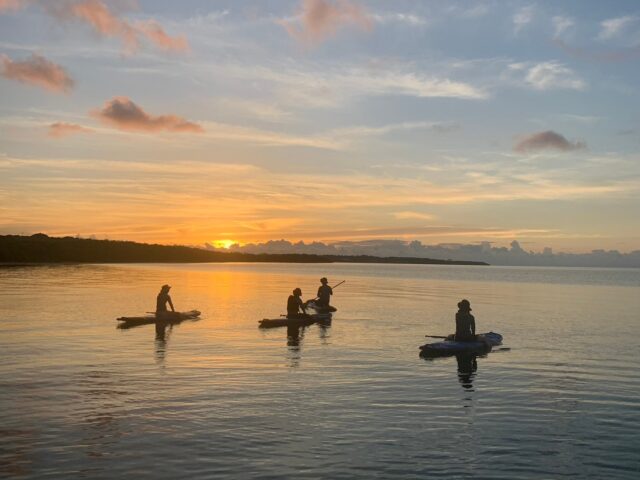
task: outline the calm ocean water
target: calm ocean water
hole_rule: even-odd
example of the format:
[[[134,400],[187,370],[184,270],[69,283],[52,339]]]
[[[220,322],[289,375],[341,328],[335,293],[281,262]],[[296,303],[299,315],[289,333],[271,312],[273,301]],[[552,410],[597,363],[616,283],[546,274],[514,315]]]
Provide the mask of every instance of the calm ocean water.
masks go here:
[[[640,476],[640,270],[366,265],[202,264],[194,265],[96,265],[0,268],[0,478],[427,478],[585,478],[634,479]],[[431,360],[419,359],[418,346],[426,342],[424,334],[450,334],[457,303],[463,296],[471,301],[479,331],[495,331],[504,334],[504,348],[469,363],[450,358]],[[333,302],[339,310],[329,327],[311,326],[288,338],[286,329],[258,330],[257,320],[282,314],[289,292],[298,285],[307,299],[314,296],[320,276],[347,282],[336,290]],[[203,317],[157,332],[153,325],[118,331],[116,316],[141,314],[154,308],[155,296],[163,283],[170,283],[177,310],[201,309]]]

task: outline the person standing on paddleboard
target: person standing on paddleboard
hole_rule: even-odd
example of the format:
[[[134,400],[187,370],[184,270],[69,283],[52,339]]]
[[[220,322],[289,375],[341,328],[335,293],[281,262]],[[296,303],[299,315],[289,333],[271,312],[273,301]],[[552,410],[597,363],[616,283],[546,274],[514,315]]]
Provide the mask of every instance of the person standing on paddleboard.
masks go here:
[[[465,342],[478,340],[475,333],[476,330],[475,325],[475,317],[470,313],[472,309],[468,300],[464,299],[457,304],[458,308],[455,319],[456,321],[456,327],[455,340]]]
[[[156,315],[160,314],[160,315],[164,314],[168,312],[166,305],[168,303],[171,308],[171,312],[175,312],[175,310],[171,298],[168,293],[171,288],[171,286],[165,284],[161,288],[160,292],[157,297],[156,310]]]
[[[302,292],[300,288],[296,288],[288,298],[287,305],[287,318],[291,319],[298,318],[303,318],[308,316],[305,306],[301,298]]]
[[[333,293],[332,287],[328,285],[328,281],[326,277],[320,278],[321,285],[318,289],[317,295],[317,299],[315,302],[317,306],[322,307],[328,307],[330,302],[330,298]]]

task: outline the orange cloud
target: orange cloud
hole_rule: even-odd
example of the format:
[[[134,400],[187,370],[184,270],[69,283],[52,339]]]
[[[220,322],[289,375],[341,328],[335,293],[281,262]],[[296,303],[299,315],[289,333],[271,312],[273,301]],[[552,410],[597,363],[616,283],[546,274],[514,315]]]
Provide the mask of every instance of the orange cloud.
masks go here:
[[[7,11],[15,11],[20,9],[24,7],[24,1],[20,0],[0,0],[0,12]]]
[[[55,2],[48,0],[33,0],[29,3],[37,5],[58,20],[70,20],[82,22],[90,26],[95,32],[104,37],[120,38],[129,52],[134,52],[139,49],[141,39],[145,39],[160,49],[171,51],[185,51],[189,49],[188,40],[183,36],[173,37],[167,34],[157,22],[151,20],[132,23],[116,12],[112,11],[103,0],[72,0]],[[0,0],[0,12],[14,10],[18,10],[27,6],[27,0]],[[135,1],[129,2],[133,6],[137,5]]]
[[[187,40],[184,36],[174,37],[169,36],[159,24],[152,20],[144,22],[140,22],[136,24],[137,30],[158,47],[165,50],[180,51],[185,51],[189,49],[189,45]]]
[[[71,4],[58,12],[62,15],[81,20],[92,26],[97,33],[107,37],[120,37],[127,47],[132,50],[138,49],[138,41],[136,29],[126,21],[119,18],[109,10],[109,9],[101,0],[85,0],[80,2]]]
[[[201,126],[176,115],[167,115],[153,116],[147,113],[140,107],[127,97],[116,97],[106,102],[102,109],[92,112],[92,114],[103,122],[124,131],[151,132],[166,131],[180,133],[201,133],[205,131]]]
[[[89,24],[99,34],[106,37],[117,37],[121,39],[128,50],[133,51],[138,50],[140,37],[145,38],[157,47],[164,50],[183,51],[188,50],[188,43],[185,37],[170,37],[156,21],[139,22],[133,24],[112,12],[102,0],[84,0],[70,4],[57,12],[65,17],[83,21]]]
[[[49,128],[48,136],[54,138],[60,138],[71,135],[81,133],[92,133],[93,130],[76,124],[72,124],[63,122],[58,122],[50,125]]]
[[[56,93],[68,92],[74,87],[74,82],[66,72],[64,68],[56,64],[37,54],[33,54],[32,57],[23,61],[14,61],[5,55],[0,56],[1,68],[0,74],[6,78],[23,83],[37,86]]]
[[[551,149],[566,152],[566,151],[577,150],[585,148],[586,146],[584,142],[570,142],[562,135],[552,131],[546,131],[542,132],[534,133],[524,137],[515,145],[514,150],[522,153],[527,152],[545,150]]]
[[[326,0],[304,0],[301,7],[300,18],[300,25],[293,21],[282,21],[281,23],[292,37],[306,44],[318,43],[334,35],[340,27],[351,24],[358,26],[364,30],[371,30],[373,25],[372,19],[361,5],[345,0],[334,2]]]

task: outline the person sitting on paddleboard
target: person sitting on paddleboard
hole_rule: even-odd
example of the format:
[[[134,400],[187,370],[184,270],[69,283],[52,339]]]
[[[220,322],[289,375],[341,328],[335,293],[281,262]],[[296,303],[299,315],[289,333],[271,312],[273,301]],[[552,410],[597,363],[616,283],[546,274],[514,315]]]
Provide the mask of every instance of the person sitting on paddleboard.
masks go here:
[[[293,289],[293,294],[288,297],[287,306],[287,318],[302,318],[308,316],[305,306],[301,298],[302,292],[300,288]]]
[[[472,309],[468,300],[464,299],[458,303],[458,311],[455,318],[456,322],[456,327],[455,340],[464,342],[467,341],[475,341],[477,338],[475,334],[475,317],[470,313]]]
[[[169,303],[172,312],[176,312],[175,311],[171,298],[168,293],[171,287],[165,284],[161,288],[161,290],[157,297],[156,314],[163,314],[167,312],[166,304]]]
[[[333,293],[332,287],[328,285],[328,281],[326,277],[322,277],[320,281],[322,285],[318,288],[317,297],[315,304],[320,307],[328,307],[330,302],[330,298]]]

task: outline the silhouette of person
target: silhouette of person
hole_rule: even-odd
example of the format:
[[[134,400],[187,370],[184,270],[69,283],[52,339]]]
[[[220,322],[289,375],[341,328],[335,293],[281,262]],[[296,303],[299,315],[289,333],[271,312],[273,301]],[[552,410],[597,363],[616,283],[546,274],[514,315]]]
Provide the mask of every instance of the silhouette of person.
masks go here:
[[[171,312],[175,312],[175,310],[171,298],[168,293],[171,288],[171,286],[165,284],[161,288],[160,292],[157,297],[156,310],[156,315],[166,314],[168,311],[166,306],[167,302],[171,308]]]
[[[328,307],[330,303],[330,298],[333,293],[332,287],[328,285],[328,281],[326,277],[320,278],[321,285],[318,289],[317,295],[317,299],[315,302],[317,306],[322,307]]]
[[[292,319],[301,318],[305,318],[309,316],[306,312],[305,306],[301,298],[302,292],[300,288],[296,288],[288,298],[287,305],[287,318]]]
[[[464,342],[475,341],[477,338],[475,333],[476,329],[474,316],[470,313],[472,309],[468,300],[464,299],[457,304],[458,307],[458,311],[455,316],[456,326],[455,340]]]

